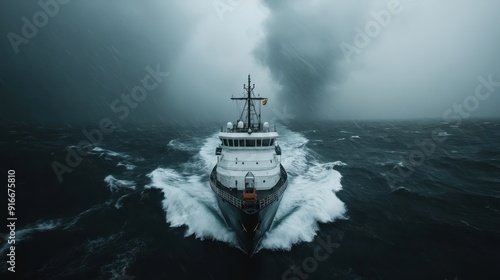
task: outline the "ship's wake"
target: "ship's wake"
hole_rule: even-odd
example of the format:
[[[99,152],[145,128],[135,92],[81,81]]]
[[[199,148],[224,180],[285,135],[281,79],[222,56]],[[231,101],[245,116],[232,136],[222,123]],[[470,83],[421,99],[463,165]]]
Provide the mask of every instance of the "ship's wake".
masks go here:
[[[319,228],[319,223],[326,223],[342,217],[345,211],[344,203],[336,197],[335,192],[341,189],[341,174],[333,168],[337,165],[344,165],[340,162],[326,163],[319,162],[312,151],[306,147],[307,139],[299,133],[282,128],[280,132],[280,145],[283,150],[282,163],[289,175],[289,185],[277,212],[273,226],[261,242],[261,248],[276,250],[289,250],[293,244],[304,241],[312,241]],[[200,239],[210,239],[222,241],[237,247],[236,236],[225,224],[217,204],[216,199],[208,184],[208,175],[216,162],[214,151],[218,143],[218,136],[215,134],[205,139],[202,149],[187,162],[177,168],[158,168],[150,173],[151,183],[147,186],[161,189],[165,196],[163,206],[166,212],[167,221],[172,227],[187,226],[186,236],[193,235]]]

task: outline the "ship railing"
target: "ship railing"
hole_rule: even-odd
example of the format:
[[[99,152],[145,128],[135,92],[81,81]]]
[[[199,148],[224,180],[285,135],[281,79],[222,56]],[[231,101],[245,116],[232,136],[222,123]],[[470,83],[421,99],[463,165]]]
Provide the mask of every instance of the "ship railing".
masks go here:
[[[261,209],[265,207],[271,203],[272,202],[278,199],[285,190],[287,185],[288,184],[283,184],[285,183],[287,179],[287,175],[283,167],[282,166],[280,167],[281,171],[281,175],[282,175],[277,185],[281,185],[280,189],[276,192],[272,193],[272,194],[267,196],[259,201],[259,209]]]
[[[264,128],[263,123],[261,123],[257,125],[253,124],[250,128],[251,128],[253,132],[277,132],[276,125],[272,126],[269,126],[269,128]],[[229,128],[221,126],[221,132],[248,132],[248,128],[247,123],[246,125],[245,123],[243,128],[239,128],[237,127],[237,123],[234,123],[232,128]]]
[[[211,183],[212,188],[216,194],[222,198],[223,200],[227,201],[233,205],[238,208],[242,208],[242,200],[224,191],[218,187],[212,184]],[[214,174],[215,172],[212,173],[211,179],[215,181],[218,186],[219,184],[216,180],[216,175]]]
[[[287,175],[283,167],[280,165],[281,173],[281,177],[277,184],[280,185],[280,189],[277,191],[259,200],[258,208],[255,210],[259,210],[264,208],[268,205],[276,200],[278,200],[285,190],[288,185],[284,183],[287,181]],[[213,172],[212,170],[211,179],[218,185],[211,184],[212,188],[216,194],[226,201],[230,203],[239,209],[243,209],[244,205],[243,201],[235,196],[227,192],[220,188],[221,187],[220,183],[216,179],[216,173],[215,168]]]

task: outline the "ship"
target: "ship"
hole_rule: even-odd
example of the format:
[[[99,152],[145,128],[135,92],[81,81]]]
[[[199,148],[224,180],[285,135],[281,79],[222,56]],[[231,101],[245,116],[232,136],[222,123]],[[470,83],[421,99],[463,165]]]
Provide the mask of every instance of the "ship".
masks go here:
[[[240,97],[230,97],[234,102],[244,102],[239,118],[234,122],[228,122],[226,126],[222,126],[218,136],[220,141],[215,150],[217,161],[209,176],[210,186],[215,194],[219,208],[226,224],[236,235],[240,248],[248,254],[253,256],[257,251],[261,241],[265,234],[271,228],[279,206],[288,184],[288,178],[287,173],[281,163],[281,149],[277,141],[278,135],[276,127],[272,128],[269,122],[261,122],[261,112],[262,106],[267,104],[268,98],[261,97],[254,94],[255,84],[251,87],[251,78],[248,74],[248,85],[243,84],[244,94]]]

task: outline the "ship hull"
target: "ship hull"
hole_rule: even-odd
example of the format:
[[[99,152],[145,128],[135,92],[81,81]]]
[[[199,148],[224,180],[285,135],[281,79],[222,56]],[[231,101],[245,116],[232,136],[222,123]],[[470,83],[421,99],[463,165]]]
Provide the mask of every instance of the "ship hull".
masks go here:
[[[256,252],[266,232],[271,228],[280,203],[284,194],[282,192],[276,199],[265,207],[259,210],[253,210],[251,207],[244,210],[235,206],[218,195],[216,195],[219,208],[228,227],[230,227],[235,233],[241,247],[247,254],[252,255]],[[276,186],[279,188],[286,188],[288,182],[286,179],[281,186]],[[212,188],[216,187],[215,181],[209,180]]]

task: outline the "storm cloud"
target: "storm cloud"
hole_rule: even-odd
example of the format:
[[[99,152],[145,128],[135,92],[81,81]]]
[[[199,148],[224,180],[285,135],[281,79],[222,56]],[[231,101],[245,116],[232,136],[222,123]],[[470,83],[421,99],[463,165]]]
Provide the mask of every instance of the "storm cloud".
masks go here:
[[[52,17],[37,1],[19,1],[9,0],[0,2],[0,51],[0,122],[17,121],[51,123],[97,123],[102,117],[127,123],[184,121],[233,120],[237,109],[230,103],[229,96],[241,94],[248,73],[256,84],[256,93],[269,97],[267,119],[276,118],[276,112],[287,112],[304,119],[362,119],[441,118],[444,112],[474,94],[480,76],[500,82],[500,39],[495,28],[500,26],[500,19],[496,14],[500,7],[498,1],[489,0],[481,1],[376,1],[270,1],[159,1],[69,1],[43,0],[44,3],[58,2],[58,9]],[[168,74],[157,86],[146,93],[136,107],[129,106],[123,96],[129,96],[156,67]],[[480,102],[471,117],[500,117],[500,89]],[[47,20],[28,41],[13,46],[11,33],[22,36],[27,21],[42,23],[41,10],[47,14]],[[123,110],[116,113],[119,106],[128,106],[129,114],[125,117]],[[399,5],[395,13],[390,11],[390,6]],[[384,11],[389,11],[390,19],[386,18]],[[375,22],[380,26],[366,27]]]
[[[500,3],[496,1],[380,1],[319,1],[306,2],[300,1],[265,1],[271,13],[265,23],[266,37],[255,52],[261,63],[269,68],[274,81],[278,82],[282,87],[279,95],[283,103],[289,103],[292,110],[304,118],[371,119],[440,118],[448,109],[474,95],[481,79],[492,75],[494,81],[500,82],[500,37],[495,30],[500,24],[500,19],[495,11],[500,10]],[[472,117],[500,117],[500,89],[483,102],[470,105]]]

